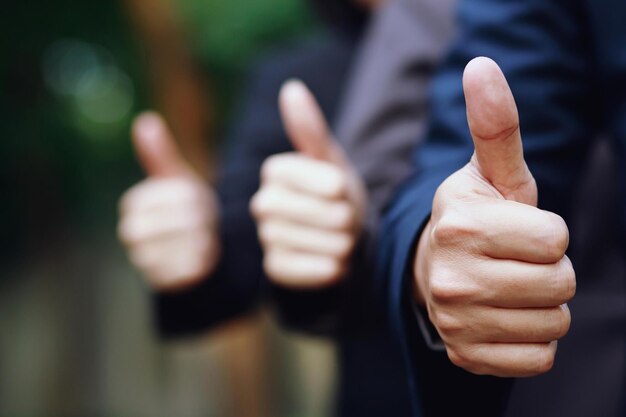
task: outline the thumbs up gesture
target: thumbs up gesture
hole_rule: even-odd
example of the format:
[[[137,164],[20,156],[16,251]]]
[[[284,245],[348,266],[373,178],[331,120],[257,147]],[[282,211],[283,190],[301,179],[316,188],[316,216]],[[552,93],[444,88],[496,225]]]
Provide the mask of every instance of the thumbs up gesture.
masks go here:
[[[127,249],[130,260],[143,274],[150,285],[159,290],[170,291],[190,286],[207,277],[213,270],[219,258],[220,248],[216,230],[218,214],[217,200],[210,186],[195,173],[180,153],[175,142],[164,121],[158,114],[145,113],[136,119],[133,128],[133,141],[138,158],[148,177],[125,193],[120,201],[120,218],[117,233]]]
[[[272,156],[264,162],[261,172],[261,187],[251,201],[251,210],[257,221],[258,234],[264,250],[264,268],[270,279],[282,286],[301,289],[326,287],[334,284],[344,277],[347,271],[350,257],[361,232],[365,210],[365,193],[363,184],[339,146],[334,140],[322,113],[310,91],[300,81],[289,81],[281,89],[279,100],[281,113],[286,131],[296,151]]]
[[[566,303],[574,296],[576,287],[575,274],[571,263],[565,254],[569,240],[568,229],[562,218],[557,215],[537,208],[537,190],[535,182],[525,162],[516,104],[505,78],[498,66],[488,58],[477,58],[467,65],[463,79],[467,108],[467,117],[476,150],[469,163],[442,183],[433,200],[432,215],[419,240],[414,266],[416,300],[426,306],[431,320],[445,344],[450,361],[472,373],[511,377],[530,376],[547,372],[553,366],[558,340],[568,332],[571,318]]]

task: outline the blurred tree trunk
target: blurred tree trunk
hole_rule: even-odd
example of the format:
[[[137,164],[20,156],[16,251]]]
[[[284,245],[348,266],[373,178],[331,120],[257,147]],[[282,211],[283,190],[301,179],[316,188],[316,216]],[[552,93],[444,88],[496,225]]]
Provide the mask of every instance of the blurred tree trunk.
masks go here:
[[[211,179],[214,177],[215,119],[213,103],[209,96],[208,84],[205,75],[200,73],[189,50],[177,12],[175,4],[172,0],[123,0],[133,25],[146,52],[146,59],[151,80],[154,101],[158,111],[162,112],[174,132],[184,154],[199,173]]]

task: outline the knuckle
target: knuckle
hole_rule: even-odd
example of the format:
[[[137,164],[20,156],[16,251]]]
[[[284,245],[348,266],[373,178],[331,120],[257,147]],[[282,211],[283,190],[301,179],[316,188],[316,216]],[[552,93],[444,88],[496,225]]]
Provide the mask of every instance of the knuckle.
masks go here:
[[[273,251],[269,251],[266,255],[263,260],[263,265],[264,269],[270,280],[275,281],[284,281],[284,271],[283,262],[286,261],[285,257],[280,257],[276,255]]]
[[[266,159],[262,165],[261,176],[263,180],[268,180],[274,176],[279,170],[283,164],[284,158],[280,155],[271,155]]]
[[[116,232],[117,237],[119,241],[126,245],[129,243],[128,240],[126,221],[122,218],[118,223],[117,225]]]
[[[318,277],[318,281],[321,286],[330,286],[335,284],[339,282],[342,278],[344,269],[342,263],[335,260],[331,260],[325,272]]]
[[[451,175],[442,182],[438,187],[433,198],[433,213],[442,213],[455,204],[454,202],[457,201],[459,196],[464,194],[467,187],[466,182],[463,175],[459,175],[459,170],[457,172]]]
[[[336,254],[338,258],[343,260],[349,258],[353,251],[355,246],[355,242],[354,238],[350,235],[346,233],[343,233],[338,236],[337,243],[337,250]]]
[[[129,246],[138,243],[139,239],[137,235],[136,230],[133,223],[128,219],[124,218],[118,223],[117,232],[118,238],[124,245]]]
[[[447,201],[450,195],[454,195],[457,191],[459,187],[457,183],[458,176],[453,174],[444,180],[438,187],[436,191],[433,199],[434,203],[438,206],[443,203]]]
[[[467,364],[463,356],[459,354],[459,353],[456,349],[452,348],[448,348],[447,350],[447,354],[450,361],[455,365],[464,369]]]
[[[183,202],[187,209],[194,209],[199,211],[206,210],[205,208],[211,206],[212,202],[207,188],[204,187],[204,185],[196,184],[190,184],[190,189],[188,193],[188,200]]]
[[[552,369],[554,365],[555,361],[555,352],[547,345],[539,348],[536,356],[533,372],[537,374],[542,374],[546,373]]]
[[[143,272],[147,273],[158,267],[153,261],[150,257],[146,256],[144,252],[140,250],[131,250],[128,255],[131,263],[137,268]]]
[[[127,191],[119,198],[119,199],[117,203],[117,209],[119,214],[122,215],[131,209],[131,198],[132,189],[131,189]]]
[[[452,213],[447,213],[439,219],[432,231],[432,238],[435,243],[440,246],[446,246],[453,245],[473,237],[477,231],[475,227],[460,214]]]
[[[558,307],[558,311],[556,313],[554,328],[555,332],[554,336],[554,340],[560,339],[566,335],[569,331],[571,324],[571,316],[570,312],[568,308],[564,306],[565,307]]]
[[[550,221],[549,219],[550,226],[546,228],[549,236],[545,241],[545,250],[548,257],[557,261],[564,257],[569,244],[569,230],[563,218],[553,213],[550,213]]]
[[[555,267],[555,271],[552,275],[548,282],[549,290],[555,304],[562,304],[572,299],[576,292],[576,278],[574,270],[568,259],[563,258]]]
[[[137,202],[142,199],[142,197],[149,186],[151,180],[148,179],[140,182],[134,185],[123,193],[118,202],[118,209],[120,213],[127,211],[131,211],[138,205]]]
[[[193,236],[201,236],[210,226],[209,216],[202,211],[190,207],[184,210],[168,213],[168,215],[161,218],[161,222],[167,222],[172,231],[180,235],[187,233]],[[154,231],[164,228],[164,224],[155,223],[152,227]],[[184,217],[177,215],[180,213],[185,213]]]
[[[271,188],[263,187],[255,193],[250,202],[250,211],[254,217],[259,218],[265,216],[268,212],[275,198],[274,193]]]
[[[333,219],[334,225],[337,229],[342,230],[350,230],[354,226],[355,220],[355,210],[351,205],[346,202],[342,202],[337,204],[333,213]]]
[[[174,204],[184,207],[196,206],[203,203],[204,188],[193,180],[183,178],[181,179],[162,180],[162,183],[154,183],[153,187],[152,198],[153,199],[157,198],[161,205]]]
[[[470,356],[467,349],[460,348],[456,347],[447,347],[447,354],[450,361],[456,366],[469,371],[473,370],[475,365],[474,362]]]
[[[561,262],[564,262],[566,266],[566,270],[563,274],[563,280],[565,284],[564,297],[563,302],[567,302],[574,298],[577,290],[577,285],[576,274],[572,264],[569,259],[565,259]]]
[[[178,266],[177,270],[172,272],[171,278],[180,281],[191,279],[200,275],[203,268],[203,260],[198,257],[193,257],[186,260],[179,265]]]
[[[210,231],[203,230],[199,232],[195,243],[197,256],[204,262],[208,262],[208,256],[211,252],[215,250],[217,245],[216,240]]]
[[[431,279],[429,285],[431,295],[433,300],[437,303],[444,304],[457,301],[460,299],[465,298],[467,294],[465,289],[457,284],[456,280],[450,279],[445,273],[441,272],[439,273],[435,273]]]
[[[209,257],[204,254],[198,254],[195,258],[190,261],[190,265],[188,274],[189,278],[194,279],[200,278],[206,274],[210,266]]]
[[[214,230],[219,216],[215,211],[209,210],[189,210],[190,214],[190,223],[189,221],[190,230],[198,230],[206,232],[210,232]]]
[[[285,159],[283,154],[276,154],[270,156],[266,158],[262,165],[261,170],[261,178],[264,182],[275,176],[281,169]]]
[[[258,227],[258,231],[259,239],[263,245],[270,245],[275,241],[276,237],[276,232],[275,228],[272,223],[266,221],[260,223]]]
[[[347,193],[348,185],[348,180],[345,172],[339,168],[331,164],[326,164],[327,172],[326,191],[330,197],[338,198]]]
[[[464,329],[463,323],[453,315],[446,311],[439,309],[432,311],[431,320],[435,326],[439,331],[447,336],[451,336],[458,333]]]
[[[186,202],[194,203],[201,198],[202,192],[200,191],[201,187],[193,180],[188,179],[184,179],[176,180],[173,184],[180,200]]]
[[[258,190],[253,196],[250,201],[249,206],[249,210],[251,214],[255,217],[259,217],[261,213],[261,200],[262,196],[261,194],[261,190]]]
[[[431,279],[429,286],[432,297],[435,301],[439,303],[447,301],[454,297],[454,293],[446,279],[440,276],[436,276]]]

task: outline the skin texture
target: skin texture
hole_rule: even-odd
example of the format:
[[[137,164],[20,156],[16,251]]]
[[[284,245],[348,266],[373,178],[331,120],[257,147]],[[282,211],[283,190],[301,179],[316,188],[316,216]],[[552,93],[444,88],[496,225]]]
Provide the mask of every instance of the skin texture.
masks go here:
[[[284,125],[295,151],[272,156],[263,163],[261,174],[261,187],[250,202],[251,211],[257,222],[258,234],[264,250],[264,270],[274,283],[294,289],[306,289],[326,287],[339,282],[346,274],[350,258],[362,229],[365,209],[365,195],[364,186],[341,149],[334,140],[322,113],[313,96],[301,81],[288,81],[280,91],[279,103]]]
[[[216,230],[219,211],[216,198],[212,189],[191,167],[183,157],[163,119],[155,113],[144,113],[137,118],[133,127],[133,141],[138,158],[147,175],[146,179],[135,185],[122,196],[119,204],[120,218],[118,226],[119,238],[126,248],[131,262],[142,274],[152,288],[163,291],[176,291],[192,286],[210,275],[218,262],[220,254],[220,245]]]
[[[486,58],[477,58],[468,64],[463,79],[469,125],[476,149],[470,162],[443,182],[434,197],[432,215],[419,240],[414,266],[416,300],[426,307],[430,318],[445,343],[448,355],[452,362],[472,373],[511,377],[533,376],[549,371],[554,363],[558,340],[568,332],[571,318],[566,303],[574,296],[576,287],[575,274],[571,263],[565,254],[569,240],[568,227],[558,215],[537,208],[537,186],[524,160],[518,114],[514,99],[504,76],[495,62]]]

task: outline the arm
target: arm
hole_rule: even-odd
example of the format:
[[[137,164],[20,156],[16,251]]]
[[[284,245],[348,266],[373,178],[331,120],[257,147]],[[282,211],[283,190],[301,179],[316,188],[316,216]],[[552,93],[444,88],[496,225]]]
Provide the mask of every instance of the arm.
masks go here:
[[[244,99],[244,106],[239,109],[233,131],[228,142],[226,160],[220,175],[217,191],[221,214],[219,233],[222,249],[222,256],[213,274],[199,284],[179,293],[159,293],[157,300],[157,311],[162,332],[175,334],[196,332],[218,323],[224,319],[249,310],[255,306],[267,295],[287,325],[302,330],[325,333],[336,324],[334,312],[339,302],[339,290],[335,288],[303,291],[272,283],[263,272],[263,259],[255,225],[249,211],[249,203],[252,196],[260,187],[259,175],[262,165],[268,157],[292,150],[281,122],[277,106],[278,92],[283,81],[302,72],[311,75],[305,58],[294,58],[292,53],[274,57],[266,64],[258,66]],[[327,111],[334,100],[327,95],[323,95],[322,105]],[[328,88],[323,89],[312,80],[314,88],[329,92]]]
[[[581,162],[593,128],[593,117],[587,112],[589,89],[586,83],[587,76],[585,40],[575,5],[541,1],[523,1],[502,2],[486,0],[461,3],[461,33],[444,69],[436,81],[433,103],[433,121],[426,144],[416,153],[417,171],[404,186],[387,214],[381,250],[385,279],[381,282],[387,297],[393,322],[405,343],[414,378],[418,369],[427,370],[429,358],[440,364],[430,370],[441,374],[444,378],[428,379],[428,371],[420,376],[430,395],[426,396],[436,404],[455,387],[438,385],[436,381],[465,381],[470,390],[463,390],[463,384],[456,386],[456,393],[479,392],[480,382],[489,383],[486,379],[459,374],[457,379],[446,379],[445,375],[458,374],[448,362],[421,348],[423,342],[417,335],[412,307],[414,303],[413,268],[414,254],[420,235],[430,216],[435,192],[445,179],[469,161],[473,148],[467,125],[461,78],[464,64],[476,55],[489,55],[501,62],[505,74],[509,76],[511,88],[517,94],[527,162],[540,188],[540,206],[567,215],[564,204],[576,180],[575,167]],[[476,403],[480,396],[466,395],[468,401]]]
[[[280,87],[285,80],[300,75],[318,94],[322,109],[327,113],[334,113],[337,90],[333,85],[341,85],[348,59],[345,54],[349,50],[343,41],[330,48],[319,42],[301,44],[272,55],[257,67],[244,99],[244,106],[239,109],[233,131],[228,142],[227,156],[219,180],[218,193],[221,212],[220,233],[223,254],[215,272],[200,284],[180,293],[161,293],[157,299],[157,310],[163,327],[171,328],[171,333],[191,333],[207,328],[223,319],[250,309],[267,295],[284,325],[300,330],[326,334],[337,327],[336,310],[343,292],[343,285],[330,288],[303,291],[275,284],[268,280],[262,270],[262,257],[255,227],[249,213],[248,202],[259,187],[259,175],[262,163],[272,155],[293,150],[285,134],[276,104]],[[336,71],[328,71],[325,77],[320,77],[314,63],[319,63],[321,58],[327,59]]]
[[[223,251],[246,250],[253,258],[254,250],[246,247],[254,244],[254,234],[246,240],[245,230],[233,229],[241,213],[234,210],[220,219],[220,201],[228,203],[228,199],[219,198],[209,185],[191,167],[179,151],[173,137],[162,118],[155,114],[147,113],[137,118],[133,130],[133,138],[138,157],[149,177],[127,191],[120,201],[119,236],[127,248],[130,260],[136,266],[155,293],[156,319],[160,333],[165,336],[179,336],[199,331],[245,310],[255,301],[256,292],[254,263],[242,263],[249,269],[234,270]],[[244,201],[250,197],[243,195]]]
[[[401,0],[391,2],[376,13],[361,44],[346,85],[347,94],[343,97],[337,125],[337,139],[354,166],[365,181],[368,189],[367,219],[358,247],[353,254],[348,276],[339,284],[332,287],[298,293],[276,286],[273,291],[281,321],[291,327],[339,332],[372,332],[383,321],[371,287],[371,242],[381,209],[386,203],[393,187],[404,178],[410,167],[410,152],[415,145],[414,138],[423,130],[427,113],[426,99],[432,74],[451,32],[452,17],[450,11],[452,2],[439,2],[435,6]],[[407,38],[424,40],[421,42],[404,42]],[[300,317],[299,323],[294,323],[293,317]]]
[[[134,139],[140,160],[150,176],[127,192],[121,201],[120,237],[127,247],[131,260],[154,290],[155,318],[159,332],[166,337],[194,334],[251,309],[258,303],[263,273],[260,247],[257,242],[256,230],[248,211],[249,200],[258,187],[258,173],[262,162],[268,155],[288,149],[275,108],[275,95],[279,85],[270,71],[263,67],[257,70],[249,85],[242,106],[237,114],[239,118],[229,141],[230,147],[215,193],[193,170],[178,151],[175,142],[160,118],[148,118],[159,122],[161,135],[156,135],[156,142],[141,131],[141,117],[136,124]],[[154,153],[154,145],[159,145]]]
[[[253,220],[249,212],[249,201],[259,186],[259,172],[265,157],[289,149],[289,145],[282,131],[275,104],[279,83],[273,67],[261,65],[256,70],[245,91],[241,106],[236,113],[237,117],[228,140],[224,163],[218,178],[217,194],[220,205],[219,235],[222,248],[220,260],[214,272],[197,285],[179,293],[159,292],[155,298],[156,317],[161,333],[165,335],[191,334],[208,329],[224,320],[252,310],[260,302],[265,279],[262,267],[262,254]]]
[[[274,287],[274,297],[280,318],[289,320],[286,324],[296,324],[290,316],[297,316],[304,328],[331,331],[342,321],[340,297],[346,293],[344,281],[355,271],[350,271],[351,262],[362,227],[365,202],[363,185],[345,155],[332,136],[321,110],[311,92],[300,81],[289,81],[282,87],[280,95],[280,109],[285,129],[296,151],[271,156],[262,166],[262,185],[250,204],[257,223],[258,233],[264,249],[264,268]]]

